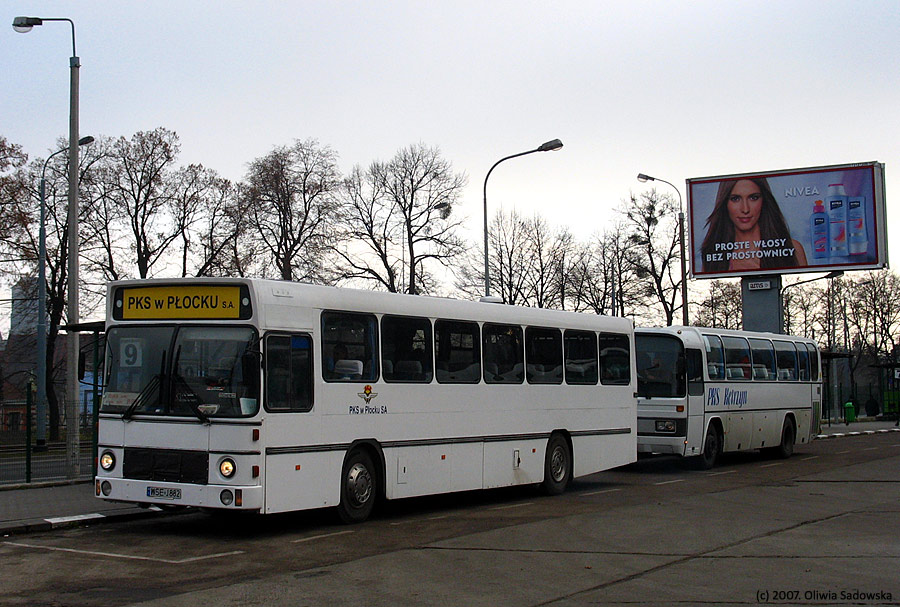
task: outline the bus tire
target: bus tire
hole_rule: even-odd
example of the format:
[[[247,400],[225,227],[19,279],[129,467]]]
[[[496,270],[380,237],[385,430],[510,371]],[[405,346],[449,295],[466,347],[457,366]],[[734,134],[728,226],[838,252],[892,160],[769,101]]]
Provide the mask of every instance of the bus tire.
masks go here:
[[[694,461],[697,468],[703,470],[708,470],[714,467],[721,452],[722,446],[722,437],[716,424],[710,423],[704,440],[702,454],[696,457]]]
[[[784,459],[790,458],[793,453],[795,442],[795,433],[793,424],[790,419],[785,419],[780,445],[773,449],[773,454],[778,457]]]
[[[554,434],[549,438],[545,458],[544,477],[541,487],[545,494],[552,495],[558,495],[564,492],[572,477],[572,458],[568,443],[561,434]]]
[[[369,517],[374,507],[378,493],[378,476],[371,458],[365,451],[355,449],[349,453],[342,468],[340,498],[338,513],[341,520],[345,523],[350,524],[363,522]]]

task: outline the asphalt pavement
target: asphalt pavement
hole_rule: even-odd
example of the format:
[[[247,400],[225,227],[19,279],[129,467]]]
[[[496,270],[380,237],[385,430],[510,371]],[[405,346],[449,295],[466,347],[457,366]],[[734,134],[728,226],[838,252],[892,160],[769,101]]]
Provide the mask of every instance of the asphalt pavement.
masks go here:
[[[50,530],[61,527],[94,524],[115,520],[168,514],[154,507],[147,509],[128,504],[116,503],[98,499],[94,495],[93,481],[63,483],[36,483],[25,485],[0,486],[0,536]],[[829,425],[824,422],[817,440],[851,440],[855,437],[882,432],[900,432],[894,421],[863,420],[848,425],[836,422]]]

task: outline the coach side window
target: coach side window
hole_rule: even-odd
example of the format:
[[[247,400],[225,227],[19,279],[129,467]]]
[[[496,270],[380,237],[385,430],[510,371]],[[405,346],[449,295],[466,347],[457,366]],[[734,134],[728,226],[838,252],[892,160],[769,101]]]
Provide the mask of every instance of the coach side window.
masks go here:
[[[813,381],[819,381],[819,363],[818,348],[812,344],[806,344],[806,348],[809,354],[810,366],[810,379]]]
[[[628,336],[624,335],[608,333],[601,333],[599,337],[599,354],[601,383],[607,385],[625,385],[631,383],[630,356],[630,344]]]
[[[753,370],[752,377],[755,380],[770,380],[774,381],[776,377],[775,351],[772,344],[768,339],[750,338],[749,341],[752,353],[752,366]]]
[[[323,378],[327,381],[374,381],[378,378],[377,367],[377,325],[375,316],[370,314],[339,312],[322,312],[322,346]]]
[[[481,378],[481,356],[479,327],[477,323],[447,320],[436,320],[434,325],[436,365],[436,378],[439,383],[478,383]]]
[[[804,343],[798,343],[796,344],[799,362],[799,377],[800,381],[810,381],[810,375],[809,354]]]
[[[311,338],[307,335],[268,335],[266,339],[266,409],[272,411],[309,411],[312,406],[312,385]]]
[[[598,350],[596,333],[589,331],[566,330],[564,334],[564,347],[565,379],[567,384],[576,385],[596,385],[598,381]]]
[[[745,338],[728,336],[722,336],[722,339],[725,351],[726,380],[749,380],[751,377],[751,364],[749,344]]]
[[[778,371],[778,379],[785,381],[795,381],[798,379],[797,360],[797,354],[793,343],[789,342],[776,340],[774,341]]]
[[[562,337],[559,329],[528,327],[525,331],[526,373],[528,384],[561,384],[563,379],[562,356]]]
[[[725,368],[724,357],[721,339],[717,336],[713,335],[703,335],[706,350],[707,368],[708,375],[710,380],[718,380],[725,379]]]
[[[524,378],[523,349],[523,341],[522,330],[520,326],[485,323],[482,330],[484,361],[484,378],[486,383],[523,383]]]
[[[429,383],[433,376],[432,351],[432,331],[430,321],[426,318],[384,316],[381,321],[382,377],[387,382],[408,382]]]

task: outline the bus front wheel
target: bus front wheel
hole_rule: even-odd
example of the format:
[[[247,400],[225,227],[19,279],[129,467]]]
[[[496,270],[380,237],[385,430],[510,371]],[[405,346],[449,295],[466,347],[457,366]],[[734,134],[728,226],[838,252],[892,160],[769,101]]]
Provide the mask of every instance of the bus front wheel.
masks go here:
[[[715,465],[722,447],[722,439],[716,424],[710,423],[704,441],[702,454],[696,457],[695,461],[698,468],[702,470],[712,469]]]
[[[346,459],[342,471],[340,501],[338,507],[338,513],[342,521],[346,523],[358,523],[367,519],[371,513],[375,504],[377,493],[377,475],[371,457],[363,451],[355,450]]]
[[[565,438],[559,434],[553,434],[549,440],[546,453],[544,479],[542,483],[542,490],[549,495],[557,495],[563,492],[571,479],[572,471],[572,459],[568,444]]]

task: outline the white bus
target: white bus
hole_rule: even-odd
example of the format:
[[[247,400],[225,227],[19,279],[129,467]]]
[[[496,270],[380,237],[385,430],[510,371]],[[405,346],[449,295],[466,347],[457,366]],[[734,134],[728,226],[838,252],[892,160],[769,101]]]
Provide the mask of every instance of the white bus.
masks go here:
[[[96,495],[103,499],[136,503],[271,513],[334,506],[346,523],[367,519],[376,500],[537,483],[551,494],[562,492],[572,479],[636,460],[636,410],[632,323],[625,319],[501,305],[249,279],[181,279],[114,282],[108,285],[105,381],[100,418]]]
[[[638,381],[638,448],[640,453],[672,454],[696,457],[695,462],[703,469],[711,468],[723,452],[763,449],[782,457],[790,457],[796,443],[806,444],[817,431],[821,408],[822,391],[819,350],[815,342],[806,338],[765,333],[674,326],[660,329],[635,329],[635,344]]]

